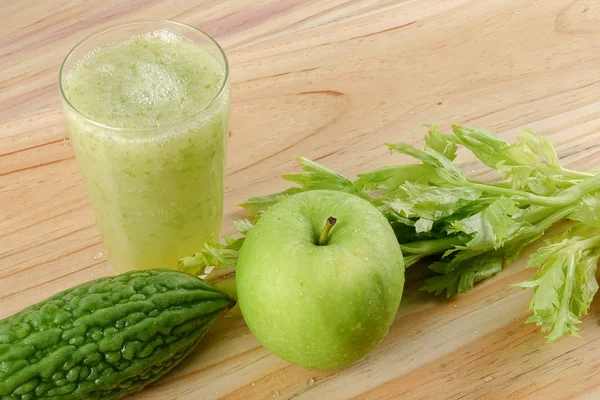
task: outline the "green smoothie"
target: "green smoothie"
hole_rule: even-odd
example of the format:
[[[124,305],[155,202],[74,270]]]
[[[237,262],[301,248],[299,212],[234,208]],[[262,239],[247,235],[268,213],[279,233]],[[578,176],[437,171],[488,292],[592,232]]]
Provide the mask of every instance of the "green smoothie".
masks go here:
[[[178,259],[198,251],[209,236],[219,236],[223,202],[223,180],[228,130],[227,126],[230,98],[225,63],[203,47],[167,29],[157,31],[99,48],[83,56],[63,78],[63,111],[79,165],[111,263],[118,272],[135,269],[176,268]]]

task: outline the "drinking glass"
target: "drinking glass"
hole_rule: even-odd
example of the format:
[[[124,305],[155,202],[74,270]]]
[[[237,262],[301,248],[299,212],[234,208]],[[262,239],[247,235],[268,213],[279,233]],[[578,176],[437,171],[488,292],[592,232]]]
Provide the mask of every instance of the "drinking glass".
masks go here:
[[[65,121],[87,193],[95,212],[96,219],[111,265],[117,272],[155,268],[177,268],[179,258],[196,253],[210,236],[219,237],[222,215],[224,188],[224,176],[230,104],[229,62],[219,44],[208,35],[192,27],[172,21],[137,21],[111,27],[85,38],[68,53],[60,69],[59,84]],[[112,64],[106,60],[113,56],[103,56],[101,82],[86,82],[85,68],[78,72],[77,78],[71,77],[72,72],[86,63],[93,65],[95,56],[121,42],[134,41],[147,35],[164,36],[164,46],[173,45],[168,41],[180,36],[185,42],[172,59],[166,58],[150,64],[135,52],[115,56]],[[207,97],[207,92],[186,86],[186,82],[199,82],[183,65],[197,67],[197,73],[212,73],[221,79],[204,106],[193,110],[178,120],[162,123],[169,111],[199,103],[200,96]],[[132,96],[132,90],[140,101],[160,101],[161,109],[157,113],[153,108],[146,119],[136,117],[131,124],[113,115],[127,115],[127,101],[123,101],[123,95]],[[121,73],[111,73],[120,61],[132,65],[135,70],[127,78]],[[110,101],[98,93],[108,87],[115,90]],[[149,51],[162,50],[162,42],[155,45],[151,42]],[[167,65],[181,59],[182,65]],[[147,50],[140,45],[140,54]]]

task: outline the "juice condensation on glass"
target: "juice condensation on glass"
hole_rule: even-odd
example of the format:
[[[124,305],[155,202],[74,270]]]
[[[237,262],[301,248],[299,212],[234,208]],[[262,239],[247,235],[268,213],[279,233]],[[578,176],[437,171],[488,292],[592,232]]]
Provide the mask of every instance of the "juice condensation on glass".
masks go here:
[[[223,185],[230,102],[226,63],[201,46],[167,29],[163,29],[96,49],[82,57],[63,78],[63,111],[85,186],[95,211],[97,222],[113,268],[119,272],[135,269],[164,268],[177,268],[178,259],[198,251],[209,236],[220,234],[224,189]]]

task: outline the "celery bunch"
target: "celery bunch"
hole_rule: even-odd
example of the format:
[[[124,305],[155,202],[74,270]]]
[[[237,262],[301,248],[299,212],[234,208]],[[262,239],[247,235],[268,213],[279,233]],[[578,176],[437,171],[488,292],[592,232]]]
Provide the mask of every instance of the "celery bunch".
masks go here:
[[[343,191],[362,197],[377,207],[389,221],[401,245],[407,268],[424,260],[434,274],[425,281],[422,290],[449,296],[467,293],[477,282],[490,277],[501,271],[504,264],[516,259],[525,246],[543,236],[544,232],[558,221],[565,219],[576,221],[576,226],[553,239],[550,245],[542,248],[530,258],[529,266],[539,268],[530,282],[523,282],[520,286],[533,288],[534,292],[530,307],[534,315],[527,321],[538,323],[551,342],[567,335],[576,335],[581,317],[586,314],[597,288],[595,274],[600,256],[600,174],[573,171],[562,167],[550,140],[527,130],[520,134],[516,143],[507,143],[491,132],[455,125],[451,134],[444,134],[433,124],[425,138],[425,146],[422,151],[407,143],[385,143],[391,151],[411,156],[419,163],[390,166],[361,174],[353,182],[336,172],[305,158],[297,158],[305,173],[282,175],[285,179],[297,185],[282,192],[253,198],[242,204],[251,220],[238,221],[235,226],[244,235],[267,209],[285,197],[302,191],[323,189]],[[209,265],[234,266],[244,237],[226,239],[225,245],[208,241],[199,253],[182,260],[182,264],[189,272],[196,273]],[[498,172],[499,180],[492,182],[484,182],[467,176],[454,161],[461,146],[467,149],[487,166]]]

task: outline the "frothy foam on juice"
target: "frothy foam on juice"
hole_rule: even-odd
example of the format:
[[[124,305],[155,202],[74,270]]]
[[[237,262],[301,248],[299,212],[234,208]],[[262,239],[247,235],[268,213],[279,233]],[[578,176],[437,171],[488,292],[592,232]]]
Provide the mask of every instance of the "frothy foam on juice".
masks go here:
[[[119,128],[154,128],[180,122],[201,111],[217,96],[225,78],[224,68],[209,51],[168,29],[162,29],[96,49],[85,56],[74,66],[65,79],[64,90],[67,98],[74,108],[89,118],[106,125]]]

